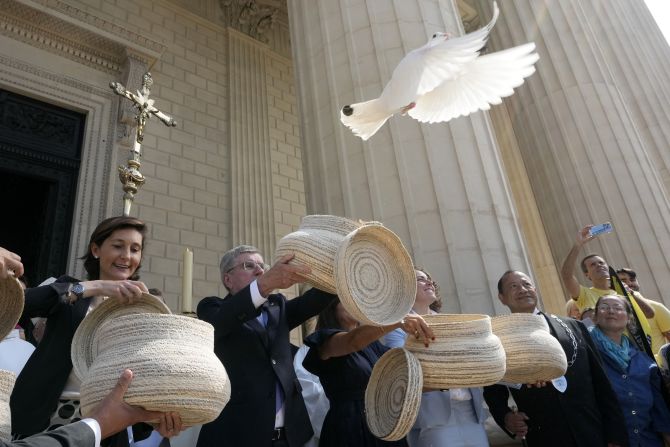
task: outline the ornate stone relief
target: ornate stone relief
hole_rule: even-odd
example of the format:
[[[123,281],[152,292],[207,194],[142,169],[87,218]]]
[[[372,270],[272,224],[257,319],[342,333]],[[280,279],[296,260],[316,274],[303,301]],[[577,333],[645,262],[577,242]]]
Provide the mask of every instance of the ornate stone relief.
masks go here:
[[[166,48],[163,44],[133,32],[118,25],[67,4],[59,0],[37,0],[33,2],[43,6],[38,9],[24,4],[16,0],[0,0],[0,33],[7,36],[81,63],[112,74],[118,74],[123,68],[126,58],[126,49],[129,48],[142,55],[145,62],[149,64],[159,57]],[[105,31],[104,35],[95,30]]]
[[[280,13],[280,9],[276,7],[260,3],[254,0],[220,0],[220,4],[223,12],[223,20],[225,25],[233,28],[257,40],[268,43],[269,39],[268,34],[273,27]]]

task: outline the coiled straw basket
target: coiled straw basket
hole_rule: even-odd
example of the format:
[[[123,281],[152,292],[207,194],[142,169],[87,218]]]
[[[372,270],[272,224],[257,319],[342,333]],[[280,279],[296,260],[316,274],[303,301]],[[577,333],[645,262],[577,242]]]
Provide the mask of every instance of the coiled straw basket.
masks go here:
[[[9,402],[11,393],[13,389],[15,381],[15,375],[12,371],[0,370],[0,439],[7,442],[11,441],[11,415]]]
[[[535,383],[539,381],[547,381],[562,376],[567,371],[567,361],[565,353],[558,340],[551,335],[547,322],[543,316],[526,313],[516,313],[508,315],[497,316],[492,318],[492,330],[500,339],[506,354],[506,372],[503,380],[512,383]]]
[[[416,278],[411,258],[400,240],[393,232],[377,222],[358,223],[341,217],[324,215],[312,215],[304,218],[298,231],[290,234],[280,240],[276,249],[276,259],[288,253],[295,253],[292,263],[308,265],[313,273],[304,276],[306,282],[322,290],[338,295],[342,304],[351,315],[360,322],[375,325],[386,325],[398,322],[411,310],[416,294]]]
[[[487,386],[499,382],[505,374],[505,353],[499,338],[492,333],[491,319],[488,315],[466,314],[437,314],[423,316],[435,334],[436,338],[427,349],[422,342],[410,336],[406,339],[405,348],[414,354],[421,364],[424,387],[429,388],[440,389]]]
[[[83,416],[89,415],[94,408],[114,387],[122,370],[128,368],[133,371],[134,377],[124,399],[128,404],[141,406],[148,410],[167,412],[179,412],[184,425],[188,426],[210,422],[218,416],[230,398],[230,383],[224,367],[213,351],[214,329],[210,324],[190,317],[158,314],[135,314],[117,317],[104,323],[97,333],[97,351],[92,365],[81,386],[81,411]]]

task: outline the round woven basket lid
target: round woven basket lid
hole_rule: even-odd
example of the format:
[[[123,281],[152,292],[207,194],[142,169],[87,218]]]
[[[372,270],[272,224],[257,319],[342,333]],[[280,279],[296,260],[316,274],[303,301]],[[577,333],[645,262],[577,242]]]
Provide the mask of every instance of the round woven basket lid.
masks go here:
[[[71,358],[75,375],[83,381],[97,354],[97,344],[96,335],[102,324],[111,319],[124,315],[147,313],[171,314],[170,310],[159,298],[144,292],[139,299],[130,304],[121,303],[119,299],[107,299],[100,304],[82,320],[74,335],[71,346]]]
[[[4,339],[15,327],[21,316],[24,305],[24,291],[19,281],[11,275],[5,278],[0,280],[0,340]]]
[[[343,306],[358,322],[376,325],[386,325],[398,323],[412,308],[416,294],[416,276],[411,258],[401,241],[394,233],[377,222],[364,225],[346,236],[337,251],[334,272],[337,293]]]
[[[0,370],[0,439],[7,442],[11,441],[11,415],[9,402],[11,393],[13,389],[15,381],[15,375],[12,371]]]
[[[388,441],[396,441],[405,437],[412,427],[416,419],[420,407],[423,384],[421,367],[419,361],[408,351],[402,348],[395,348],[388,351],[375,363],[365,394],[365,406],[367,423],[372,434],[381,439]]]

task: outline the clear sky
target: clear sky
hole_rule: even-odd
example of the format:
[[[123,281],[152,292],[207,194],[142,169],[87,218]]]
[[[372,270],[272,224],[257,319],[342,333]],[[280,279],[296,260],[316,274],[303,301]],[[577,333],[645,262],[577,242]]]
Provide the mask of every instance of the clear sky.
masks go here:
[[[666,39],[670,43],[670,0],[645,0],[646,3],[657,22]]]

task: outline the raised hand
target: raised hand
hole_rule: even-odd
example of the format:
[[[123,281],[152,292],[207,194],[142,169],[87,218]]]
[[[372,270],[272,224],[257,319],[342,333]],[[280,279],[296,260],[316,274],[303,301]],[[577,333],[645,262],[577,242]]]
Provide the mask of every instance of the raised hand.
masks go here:
[[[401,322],[401,328],[408,334],[414,337],[418,340],[423,340],[425,346],[428,347],[431,341],[435,339],[434,333],[430,327],[420,315],[408,314]]]
[[[590,230],[594,225],[588,225],[579,230],[579,231],[577,235],[576,242],[577,245],[582,246],[588,242],[596,237],[597,236],[591,236],[589,232]]]
[[[9,274],[10,271],[13,271],[15,277],[21,277],[24,273],[24,268],[20,256],[1,247],[0,248],[0,278],[6,278]]]
[[[304,282],[304,275],[311,273],[311,269],[307,266],[301,265],[289,264],[294,257],[294,254],[287,254],[281,258],[268,270],[264,274],[258,278],[257,283],[260,294],[266,298],[273,290],[280,289],[284,289],[290,287],[294,284]]]

